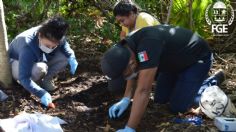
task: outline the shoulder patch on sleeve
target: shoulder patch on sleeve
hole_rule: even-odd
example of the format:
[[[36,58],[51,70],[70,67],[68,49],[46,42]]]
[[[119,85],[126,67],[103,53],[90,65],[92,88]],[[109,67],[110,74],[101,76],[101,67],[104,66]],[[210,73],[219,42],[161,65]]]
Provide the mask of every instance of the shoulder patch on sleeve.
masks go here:
[[[146,51],[141,51],[143,52],[139,52],[138,55],[139,62],[144,62],[149,60],[148,55]]]

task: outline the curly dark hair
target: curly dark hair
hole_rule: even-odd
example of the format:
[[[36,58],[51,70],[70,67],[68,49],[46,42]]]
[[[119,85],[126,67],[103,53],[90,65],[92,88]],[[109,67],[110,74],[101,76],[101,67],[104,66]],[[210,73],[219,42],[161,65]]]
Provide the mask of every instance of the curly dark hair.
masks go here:
[[[48,39],[54,41],[59,41],[64,37],[69,26],[69,25],[63,18],[59,16],[55,16],[55,17],[50,18],[44,22],[42,24],[38,31],[39,34],[40,32],[40,36],[43,37],[47,38]]]

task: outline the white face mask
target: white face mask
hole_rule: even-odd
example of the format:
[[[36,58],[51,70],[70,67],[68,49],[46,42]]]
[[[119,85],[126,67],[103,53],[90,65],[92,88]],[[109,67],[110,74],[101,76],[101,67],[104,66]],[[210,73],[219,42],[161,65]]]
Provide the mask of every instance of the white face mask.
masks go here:
[[[125,80],[131,80],[135,78],[136,76],[137,78],[138,72],[133,72],[132,74],[125,78]]]
[[[52,49],[47,47],[48,46],[42,45],[44,44],[39,44],[39,48],[44,52],[46,53],[50,53],[53,52],[53,51],[56,47]]]

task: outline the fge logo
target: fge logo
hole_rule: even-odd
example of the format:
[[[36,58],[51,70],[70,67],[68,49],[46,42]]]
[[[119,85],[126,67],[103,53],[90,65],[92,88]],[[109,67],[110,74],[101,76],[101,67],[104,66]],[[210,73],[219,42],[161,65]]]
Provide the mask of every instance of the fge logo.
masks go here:
[[[205,18],[208,25],[211,25],[211,32],[216,36],[225,36],[229,35],[228,32],[228,27],[233,24],[234,18],[234,12],[233,7],[229,4],[226,5],[226,4],[221,1],[218,1],[214,3],[209,5],[208,6],[205,12]]]

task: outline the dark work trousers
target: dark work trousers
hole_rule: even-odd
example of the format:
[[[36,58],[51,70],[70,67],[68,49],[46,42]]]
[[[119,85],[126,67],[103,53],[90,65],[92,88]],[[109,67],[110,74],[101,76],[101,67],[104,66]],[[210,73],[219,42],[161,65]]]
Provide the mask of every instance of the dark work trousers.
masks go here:
[[[211,53],[207,57],[205,57],[178,74],[177,73],[159,72],[158,77],[157,75],[156,83],[155,96],[154,101],[161,104],[168,103],[170,104],[170,110],[175,113],[181,112],[185,112],[194,105],[198,104],[199,98],[202,92],[212,83],[214,83],[214,77],[206,78],[208,77],[208,73],[212,65],[213,58]]]

